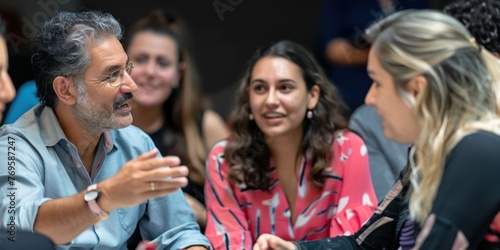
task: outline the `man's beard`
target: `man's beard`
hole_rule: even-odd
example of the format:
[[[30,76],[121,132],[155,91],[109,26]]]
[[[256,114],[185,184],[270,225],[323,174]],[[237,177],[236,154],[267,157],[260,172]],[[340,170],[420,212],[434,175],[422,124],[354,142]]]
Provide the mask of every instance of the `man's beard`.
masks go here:
[[[125,102],[134,96],[130,93],[126,93],[115,99],[112,105],[103,104],[99,106],[90,99],[87,93],[83,93],[78,95],[77,101],[72,110],[74,116],[81,125],[84,130],[91,135],[99,135],[107,130],[111,130],[128,126],[130,124],[122,124],[114,111]]]

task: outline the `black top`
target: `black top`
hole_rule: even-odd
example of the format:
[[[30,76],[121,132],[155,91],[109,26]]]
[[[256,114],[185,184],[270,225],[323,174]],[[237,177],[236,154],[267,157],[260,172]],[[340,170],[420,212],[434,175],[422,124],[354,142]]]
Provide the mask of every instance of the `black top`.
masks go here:
[[[468,249],[500,249],[500,245],[498,241],[499,231],[489,228],[500,209],[500,152],[500,136],[489,132],[479,131],[464,137],[453,149],[447,157],[443,176],[430,215],[423,227],[415,229],[416,249],[452,249],[452,246],[464,246]],[[407,217],[408,206],[405,201],[405,194],[410,185],[408,179],[409,165],[401,173],[400,178],[365,225],[354,236],[344,236],[307,242],[296,242],[300,249],[397,249],[399,245],[400,232]]]
[[[167,123],[163,121],[163,126],[159,130],[152,133],[148,134],[154,142],[156,147],[160,150],[163,155],[171,155],[176,153],[168,152],[164,151],[168,151],[164,145],[165,135],[166,129],[165,127]],[[186,187],[182,188],[183,192],[190,195],[204,205],[205,205],[204,192],[204,188],[202,185],[198,185],[192,182],[188,176],[188,183]],[[203,127],[204,110],[196,117],[196,122],[197,128],[202,138],[204,137],[203,131]]]

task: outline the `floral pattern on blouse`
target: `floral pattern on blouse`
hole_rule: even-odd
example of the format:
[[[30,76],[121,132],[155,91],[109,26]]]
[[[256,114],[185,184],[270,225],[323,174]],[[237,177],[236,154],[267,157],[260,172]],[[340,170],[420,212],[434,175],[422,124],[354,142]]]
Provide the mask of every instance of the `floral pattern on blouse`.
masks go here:
[[[270,192],[248,187],[244,184],[232,185],[227,180],[229,167],[224,158],[224,152],[227,141],[221,141],[213,147],[207,159],[207,174],[205,188],[207,211],[207,225],[205,234],[215,249],[251,249],[253,244],[260,234],[267,233],[276,235],[286,240],[311,240],[336,236],[353,234],[369,219],[377,205],[377,201],[371,179],[367,149],[362,139],[352,132],[344,131],[338,131],[331,148],[333,156],[332,164],[324,170],[327,170],[324,186],[322,190],[313,187],[307,179],[312,163],[312,158],[309,154],[302,160],[296,195],[295,208],[296,217],[295,224],[292,224],[289,206],[285,195],[277,177],[277,172],[272,170],[270,174],[273,181]],[[271,162],[271,169],[275,168]]]

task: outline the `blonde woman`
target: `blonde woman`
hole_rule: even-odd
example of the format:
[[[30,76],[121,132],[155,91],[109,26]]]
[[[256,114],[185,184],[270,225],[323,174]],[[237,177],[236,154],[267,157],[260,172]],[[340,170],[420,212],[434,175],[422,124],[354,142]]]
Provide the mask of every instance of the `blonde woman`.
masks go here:
[[[353,236],[306,242],[287,242],[270,235],[264,235],[258,239],[254,249],[294,249],[297,245],[304,249],[499,249],[500,208],[499,175],[500,119],[497,105],[500,63],[491,53],[477,45],[466,28],[455,19],[443,13],[427,11],[405,11],[392,15],[368,28],[367,34],[373,45],[369,53],[368,72],[373,82],[364,102],[374,106],[383,118],[384,133],[387,138],[403,143],[413,143],[408,166],[403,171],[400,178],[368,222]]]

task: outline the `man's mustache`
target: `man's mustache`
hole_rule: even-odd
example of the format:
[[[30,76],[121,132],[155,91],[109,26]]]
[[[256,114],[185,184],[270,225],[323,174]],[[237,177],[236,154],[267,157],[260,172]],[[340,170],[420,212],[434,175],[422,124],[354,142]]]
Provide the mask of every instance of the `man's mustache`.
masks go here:
[[[122,105],[128,100],[132,98],[133,98],[133,94],[131,93],[126,93],[124,94],[122,95],[124,96],[121,96],[116,99],[115,99],[114,103],[114,107],[116,108]]]

